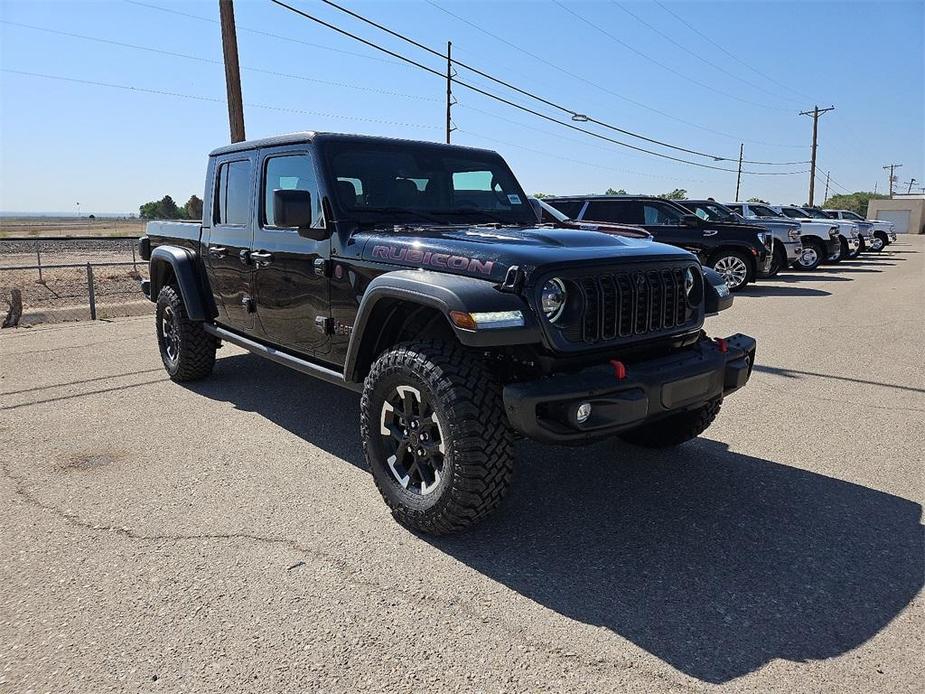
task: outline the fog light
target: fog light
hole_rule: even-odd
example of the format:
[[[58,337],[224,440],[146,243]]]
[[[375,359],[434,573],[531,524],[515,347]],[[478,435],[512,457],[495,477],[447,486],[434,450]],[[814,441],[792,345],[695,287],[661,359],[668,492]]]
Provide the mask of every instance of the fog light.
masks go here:
[[[585,402],[579,405],[576,411],[576,419],[579,424],[585,423],[589,418],[591,414],[592,410],[592,404]]]

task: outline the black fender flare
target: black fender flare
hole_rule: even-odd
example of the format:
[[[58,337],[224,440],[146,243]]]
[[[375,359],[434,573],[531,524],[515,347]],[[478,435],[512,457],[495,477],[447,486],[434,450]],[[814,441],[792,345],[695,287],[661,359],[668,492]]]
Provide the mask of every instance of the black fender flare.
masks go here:
[[[364,358],[370,360],[363,350],[376,342],[377,334],[367,328],[383,300],[395,300],[413,305],[431,307],[440,312],[461,343],[469,347],[484,348],[509,345],[538,343],[542,341],[540,329],[526,303],[519,295],[499,291],[494,284],[484,279],[422,270],[397,270],[380,275],[371,281],[361,299],[348,347],[344,368],[344,379],[349,382],[360,381]],[[524,316],[524,326],[473,331],[457,327],[449,317],[450,311],[469,313],[519,310]]]
[[[156,301],[165,279],[167,267],[172,268],[189,318],[194,321],[203,321],[209,319],[209,314],[199,278],[199,266],[192,252],[185,248],[174,246],[162,245],[157,247],[151,252],[150,265],[150,296],[152,301]]]

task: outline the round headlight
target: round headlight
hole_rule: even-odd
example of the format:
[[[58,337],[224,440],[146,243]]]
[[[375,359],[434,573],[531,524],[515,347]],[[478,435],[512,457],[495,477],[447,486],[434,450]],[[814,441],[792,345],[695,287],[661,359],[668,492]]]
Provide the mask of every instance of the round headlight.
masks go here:
[[[554,322],[562,315],[566,301],[566,289],[561,279],[554,278],[547,281],[542,288],[541,297],[541,305],[544,315],[550,322]]]

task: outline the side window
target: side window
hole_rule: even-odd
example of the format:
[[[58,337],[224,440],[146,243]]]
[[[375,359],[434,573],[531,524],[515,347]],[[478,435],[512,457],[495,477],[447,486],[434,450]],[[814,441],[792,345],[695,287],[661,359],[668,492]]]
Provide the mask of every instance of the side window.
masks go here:
[[[234,225],[243,226],[248,223],[250,216],[251,165],[249,161],[235,161],[221,164],[217,176],[217,189],[216,204],[212,220],[218,225]]]
[[[736,213],[740,215],[745,216],[743,212],[743,206],[739,205],[728,205],[729,209]]]
[[[606,200],[592,200],[586,209],[583,219],[589,221],[612,222],[630,224],[639,224],[643,223],[639,205],[632,201]]]
[[[648,225],[665,225],[678,224],[680,221],[681,213],[668,206],[655,203],[644,203],[643,206],[644,223]]]
[[[277,226],[274,215],[273,200],[275,190],[303,190],[311,193],[312,211],[312,226],[319,226],[322,220],[320,195],[312,159],[308,153],[284,155],[270,157],[266,159],[263,187],[263,222],[265,226]]]

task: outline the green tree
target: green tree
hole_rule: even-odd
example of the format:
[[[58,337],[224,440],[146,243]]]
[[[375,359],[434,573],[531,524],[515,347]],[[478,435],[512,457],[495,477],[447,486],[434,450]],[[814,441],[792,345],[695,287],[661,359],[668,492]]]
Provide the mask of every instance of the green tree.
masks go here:
[[[752,197],[747,200],[747,202],[752,203],[758,203],[768,205],[766,204],[770,204],[766,201],[756,197]]]
[[[608,188],[605,192],[605,195],[623,195],[624,197],[628,193],[623,189],[616,190],[612,188]]]
[[[658,195],[659,198],[671,200],[682,200],[687,198],[687,189],[677,189],[677,188],[669,193],[663,193]]]
[[[181,218],[182,214],[180,209],[170,195],[165,195],[161,200],[148,202],[141,205],[139,209],[141,217],[145,219],[158,219],[173,220]]]
[[[532,197],[533,197],[540,200],[544,199],[548,197],[552,197],[552,195],[547,193],[537,192],[532,195]]]
[[[843,209],[855,212],[863,217],[866,217],[869,200],[888,199],[890,196],[861,191],[848,194],[842,194],[834,195],[829,198],[823,203],[823,207],[834,209]]]
[[[194,194],[189,199],[185,205],[185,218],[190,219],[201,219],[203,211],[203,202],[199,197]]]

